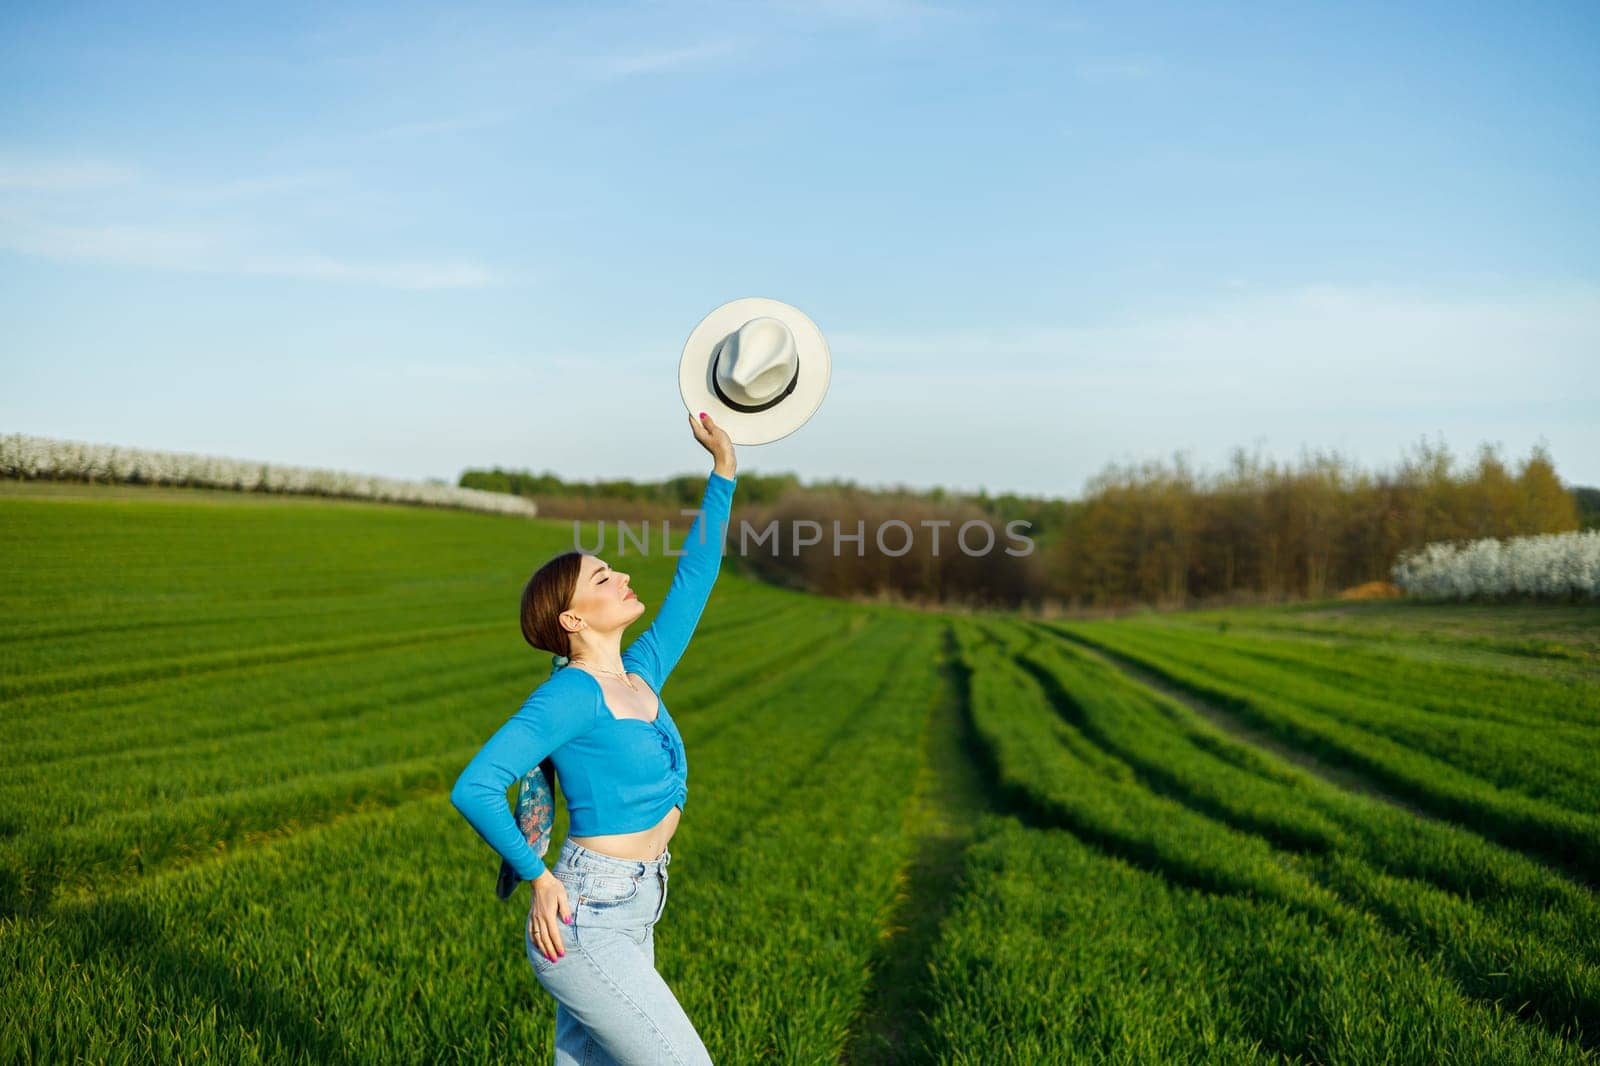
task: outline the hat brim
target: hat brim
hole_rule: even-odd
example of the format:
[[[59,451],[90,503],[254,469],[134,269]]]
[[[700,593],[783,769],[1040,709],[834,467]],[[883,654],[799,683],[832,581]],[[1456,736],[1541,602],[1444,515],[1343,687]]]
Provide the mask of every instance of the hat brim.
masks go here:
[[[831,376],[831,354],[823,334],[807,315],[789,304],[768,298],[748,297],[727,302],[710,312],[691,330],[680,361],[680,393],[691,416],[706,410],[737,445],[768,444],[786,437],[810,419],[825,398]],[[767,316],[785,322],[794,338],[800,369],[794,390],[771,408],[758,412],[740,411],[728,406],[715,391],[711,375],[712,355],[718,343],[753,318]]]

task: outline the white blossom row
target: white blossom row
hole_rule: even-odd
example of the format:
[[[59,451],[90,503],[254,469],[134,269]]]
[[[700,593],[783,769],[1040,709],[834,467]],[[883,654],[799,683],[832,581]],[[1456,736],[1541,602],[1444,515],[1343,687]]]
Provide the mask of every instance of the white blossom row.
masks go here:
[[[54,439],[20,434],[0,435],[0,476],[29,479],[62,479],[183,485],[238,490],[314,494],[467,509],[532,517],[537,514],[536,503],[518,495],[321,469]]]
[[[1600,599],[1600,530],[1514,537],[1505,541],[1489,538],[1463,543],[1435,542],[1401,555],[1391,571],[1394,580],[1406,593],[1427,598],[1459,599],[1522,596],[1565,599]]]

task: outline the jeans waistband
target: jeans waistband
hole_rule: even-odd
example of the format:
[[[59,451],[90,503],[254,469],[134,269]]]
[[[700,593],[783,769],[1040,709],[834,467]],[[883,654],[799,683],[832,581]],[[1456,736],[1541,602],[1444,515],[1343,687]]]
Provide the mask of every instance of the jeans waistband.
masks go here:
[[[584,870],[640,876],[660,870],[669,864],[671,857],[670,848],[664,849],[661,855],[651,860],[637,860],[608,855],[582,846],[567,838],[563,843],[558,861],[569,867]]]

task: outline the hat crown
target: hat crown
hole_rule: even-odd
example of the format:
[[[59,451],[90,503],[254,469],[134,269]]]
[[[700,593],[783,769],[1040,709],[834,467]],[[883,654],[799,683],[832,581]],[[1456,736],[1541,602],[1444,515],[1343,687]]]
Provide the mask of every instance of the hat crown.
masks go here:
[[[760,316],[748,320],[719,344],[716,356],[716,377],[718,385],[731,397],[742,403],[759,404],[777,395],[786,388],[794,377],[798,362],[798,350],[794,336],[786,323],[774,317]]]

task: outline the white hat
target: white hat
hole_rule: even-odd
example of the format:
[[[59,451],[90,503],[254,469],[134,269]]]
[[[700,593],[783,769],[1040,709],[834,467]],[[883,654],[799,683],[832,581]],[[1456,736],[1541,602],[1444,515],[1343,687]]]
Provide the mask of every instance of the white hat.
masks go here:
[[[820,407],[831,377],[831,355],[825,338],[809,317],[791,305],[762,297],[747,297],[724,303],[705,316],[689,335],[680,362],[680,392],[691,416],[705,410],[726,430],[733,444],[752,445],[774,442],[797,430]]]

